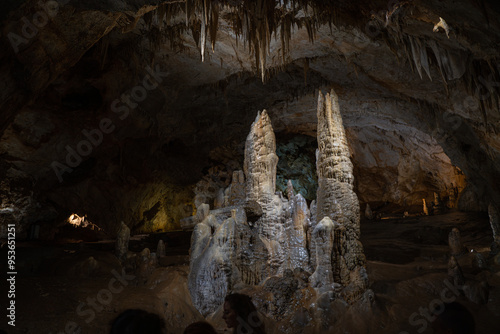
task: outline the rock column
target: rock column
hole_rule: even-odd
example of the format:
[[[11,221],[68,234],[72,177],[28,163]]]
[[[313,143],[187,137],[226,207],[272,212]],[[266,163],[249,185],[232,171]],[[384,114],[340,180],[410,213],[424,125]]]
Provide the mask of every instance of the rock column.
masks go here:
[[[365,259],[360,241],[360,210],[358,198],[353,189],[353,166],[350,159],[350,153],[341,116],[336,93],[332,90],[330,94],[319,93],[317,113],[318,120],[317,137],[318,144],[317,157],[317,173],[318,177],[317,206],[316,220],[320,221],[325,217],[329,217],[332,221],[340,224],[345,230],[345,243],[340,252],[342,256],[333,263],[334,271],[339,273],[339,277],[344,278],[340,283],[345,286],[351,282],[351,273],[364,266]]]

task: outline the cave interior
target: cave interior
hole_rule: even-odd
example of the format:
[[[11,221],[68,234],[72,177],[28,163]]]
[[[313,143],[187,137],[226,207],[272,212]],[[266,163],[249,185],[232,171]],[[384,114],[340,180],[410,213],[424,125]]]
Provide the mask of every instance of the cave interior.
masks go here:
[[[161,315],[170,333],[181,333],[189,323],[206,319],[221,333],[227,332],[219,303],[203,311],[194,301],[193,270],[201,270],[192,257],[202,229],[195,227],[210,214],[221,215],[236,177],[250,178],[247,164],[248,140],[259,117],[269,119],[262,146],[255,145],[256,157],[276,156],[270,195],[292,204],[291,187],[311,217],[323,180],[317,151],[320,143],[318,96],[332,92],[340,111],[340,126],[352,174],[351,186],[361,231],[352,242],[362,244],[363,271],[367,276],[362,294],[326,291],[287,269],[269,269],[270,276],[247,285],[226,279],[223,292],[239,291],[252,295],[270,333],[432,333],[433,318],[423,312],[440,304],[449,281],[462,287],[450,298],[466,306],[475,318],[476,333],[500,333],[500,32],[500,4],[493,0],[361,0],[357,1],[285,0],[123,0],[42,0],[6,1],[0,4],[1,35],[0,72],[0,239],[4,273],[15,272],[15,284],[6,286],[7,304],[15,301],[14,323],[8,309],[0,328],[10,333],[108,333],[111,321],[124,309],[139,308]],[[245,227],[255,232],[264,218],[278,213],[260,197],[260,211],[245,204]],[[272,258],[273,243],[266,238],[266,248]],[[118,242],[125,242],[125,250],[117,255]],[[219,222],[210,233],[214,243]],[[112,279],[121,283],[119,288],[109,285]],[[308,235],[306,252],[312,252]]]

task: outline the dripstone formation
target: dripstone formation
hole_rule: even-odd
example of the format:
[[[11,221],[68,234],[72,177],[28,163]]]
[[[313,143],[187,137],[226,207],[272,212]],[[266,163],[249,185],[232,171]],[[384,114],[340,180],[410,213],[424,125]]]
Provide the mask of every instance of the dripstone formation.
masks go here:
[[[230,291],[237,291],[247,287],[265,287],[269,279],[283,279],[294,273],[304,273],[306,283],[297,285],[297,296],[308,296],[308,300],[319,297],[322,293],[330,293],[352,304],[361,297],[367,286],[367,278],[364,266],[365,259],[360,241],[360,211],[358,199],[353,190],[353,168],[336,95],[333,91],[325,96],[320,92],[318,102],[318,134],[317,169],[319,184],[316,201],[312,201],[310,207],[300,193],[295,194],[292,183],[288,182],[286,198],[281,192],[276,193],[276,168],[278,160],[276,153],[276,140],[269,116],[265,110],[258,114],[247,137],[245,148],[244,171],[235,171],[230,185],[218,193],[227,194],[227,200],[218,201],[217,209],[205,212],[206,206],[200,207],[204,214],[198,214],[191,241],[190,260],[189,288],[194,305],[205,316],[212,314],[222,305],[226,294]],[[273,318],[286,316],[273,308],[267,311]],[[315,296],[311,297],[311,291],[315,291]]]

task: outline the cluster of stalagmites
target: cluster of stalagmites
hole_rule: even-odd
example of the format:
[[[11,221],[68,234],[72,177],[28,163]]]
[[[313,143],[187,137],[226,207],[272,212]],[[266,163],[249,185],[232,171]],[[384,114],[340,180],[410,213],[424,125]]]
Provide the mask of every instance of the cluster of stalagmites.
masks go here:
[[[141,252],[137,253],[132,252],[129,250],[130,230],[128,226],[122,221],[118,230],[115,245],[115,254],[123,266],[123,268],[136,274],[136,279],[137,283],[145,283],[154,270],[159,264],[160,260],[166,256],[166,247],[163,240],[158,241],[156,252],[151,252],[149,248],[144,248]]]
[[[247,137],[245,149],[244,170],[234,172],[231,186],[220,191],[220,195],[216,202],[219,208],[212,210],[205,204],[201,204],[191,222],[196,224],[192,236],[190,254],[189,288],[194,305],[205,317],[219,308],[228,292],[251,286],[261,286],[273,296],[274,302],[266,311],[275,318],[282,317],[287,303],[298,296],[296,291],[314,290],[317,296],[327,293],[351,303],[358,300],[366,290],[367,278],[364,266],[365,260],[360,241],[360,211],[358,199],[353,190],[353,169],[336,95],[333,91],[324,97],[320,92],[318,102],[318,132],[317,171],[319,183],[316,201],[312,201],[309,206],[303,196],[295,193],[289,180],[286,196],[276,190],[276,168],[278,160],[276,153],[276,140],[269,116],[265,110],[258,114]],[[279,282],[290,283],[281,286]]]

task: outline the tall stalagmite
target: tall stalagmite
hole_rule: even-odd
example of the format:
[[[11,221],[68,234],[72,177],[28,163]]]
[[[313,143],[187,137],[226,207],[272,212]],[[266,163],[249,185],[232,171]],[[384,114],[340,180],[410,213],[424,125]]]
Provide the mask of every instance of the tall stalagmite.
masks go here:
[[[360,279],[352,277],[352,273],[358,273],[364,276],[365,272],[364,267],[365,259],[360,241],[360,210],[358,198],[353,189],[353,166],[350,159],[350,153],[341,116],[336,93],[332,90],[330,94],[319,93],[317,113],[318,121],[317,135],[318,149],[316,153],[317,159],[317,170],[318,180],[316,221],[320,221],[326,216],[344,228],[337,233],[342,234],[336,240],[336,254],[333,258],[333,271],[336,282],[346,286],[352,282],[366,282],[366,277]],[[364,290],[363,285],[359,290]]]
[[[276,153],[276,141],[271,122],[266,110],[258,114],[254,122],[252,123],[251,130],[247,137],[245,147],[244,171],[247,179],[246,186],[246,191],[247,201],[255,201],[259,203],[265,211],[271,209],[269,206],[272,202],[276,187],[276,171],[278,160]]]
[[[271,122],[266,110],[260,112],[251,126],[250,132],[247,137],[245,147],[244,170],[246,178],[246,198],[247,202],[256,202],[261,206],[263,215],[257,222],[259,238],[264,244],[269,255],[268,264],[268,271],[269,275],[282,274],[287,265],[286,259],[288,246],[285,222],[289,214],[286,200],[280,196],[276,195],[276,174],[278,159],[276,152],[276,141]]]

